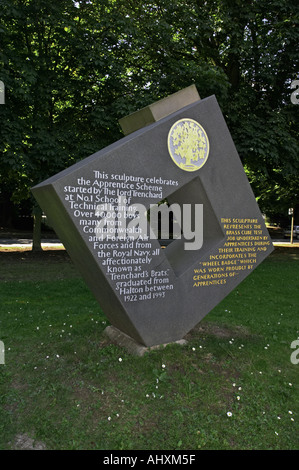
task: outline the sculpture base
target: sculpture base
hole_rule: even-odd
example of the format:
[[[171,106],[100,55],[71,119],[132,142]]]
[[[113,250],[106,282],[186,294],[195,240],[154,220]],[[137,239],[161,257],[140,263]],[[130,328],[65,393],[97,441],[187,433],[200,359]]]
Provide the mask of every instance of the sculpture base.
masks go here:
[[[177,344],[182,346],[187,344],[187,341],[183,339],[174,342],[157,345],[149,347],[143,345],[137,342],[132,338],[113,326],[109,326],[103,331],[110,339],[110,340],[114,342],[119,346],[125,349],[129,353],[136,356],[143,356],[145,353],[162,348],[170,344]]]

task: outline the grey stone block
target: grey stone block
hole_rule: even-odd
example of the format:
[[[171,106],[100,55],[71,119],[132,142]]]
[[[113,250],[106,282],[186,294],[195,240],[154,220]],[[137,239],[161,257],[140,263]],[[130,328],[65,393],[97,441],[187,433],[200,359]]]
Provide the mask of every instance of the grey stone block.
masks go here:
[[[273,247],[262,216],[215,96],[212,96],[188,105],[136,131],[32,188],[33,193],[111,324],[137,343],[147,347],[179,341],[237,286],[272,252]],[[118,232],[120,207],[117,202],[120,195],[126,198],[128,206],[136,208],[139,203],[147,211],[159,202],[167,200],[169,205],[177,205],[182,215],[180,223],[183,228],[181,236],[171,241],[162,249],[159,240],[150,236],[139,239],[122,238]],[[103,222],[107,230],[114,229],[111,239],[100,240],[99,228]],[[126,216],[127,229],[136,220],[128,210]],[[113,224],[112,210],[104,210],[105,205],[114,205],[116,217]],[[189,233],[183,225],[190,207]],[[194,249],[195,238],[203,239]],[[146,223],[150,234],[150,222]],[[202,224],[197,224],[202,215]]]

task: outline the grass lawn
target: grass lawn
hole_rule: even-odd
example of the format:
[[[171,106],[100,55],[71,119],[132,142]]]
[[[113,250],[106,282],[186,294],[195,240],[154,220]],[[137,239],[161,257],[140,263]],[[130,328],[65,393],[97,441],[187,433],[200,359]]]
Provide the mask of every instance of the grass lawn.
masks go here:
[[[291,345],[299,336],[298,307],[299,248],[275,251],[259,266],[186,337],[187,346],[170,345],[140,358],[129,355],[106,338],[103,332],[108,323],[102,311],[64,251],[45,251],[38,256],[31,252],[0,253],[0,340],[5,344],[5,364],[0,366],[0,449],[24,448],[67,449],[140,450],[257,449],[299,449],[299,364],[291,363],[291,354],[299,359]]]

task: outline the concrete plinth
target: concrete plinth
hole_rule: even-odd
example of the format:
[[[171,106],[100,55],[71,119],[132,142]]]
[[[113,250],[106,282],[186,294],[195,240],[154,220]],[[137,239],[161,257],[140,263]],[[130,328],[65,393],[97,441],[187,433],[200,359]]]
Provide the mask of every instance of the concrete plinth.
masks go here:
[[[174,342],[148,347],[136,342],[136,341],[115,327],[113,326],[107,326],[104,332],[110,339],[110,340],[114,342],[119,346],[125,349],[129,353],[136,356],[143,356],[145,353],[165,347],[169,344],[177,344],[182,346],[187,344],[187,341],[183,339]]]

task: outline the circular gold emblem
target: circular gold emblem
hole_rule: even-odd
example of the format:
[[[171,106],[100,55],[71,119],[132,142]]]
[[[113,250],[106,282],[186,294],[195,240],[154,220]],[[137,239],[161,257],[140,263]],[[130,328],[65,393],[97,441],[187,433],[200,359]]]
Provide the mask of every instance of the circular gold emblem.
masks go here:
[[[199,123],[192,119],[186,118],[187,119],[182,119],[176,122],[171,128],[168,135],[168,147],[171,158],[178,167],[185,171],[195,171],[200,169],[206,162],[209,154],[209,141],[206,133],[202,126]]]

